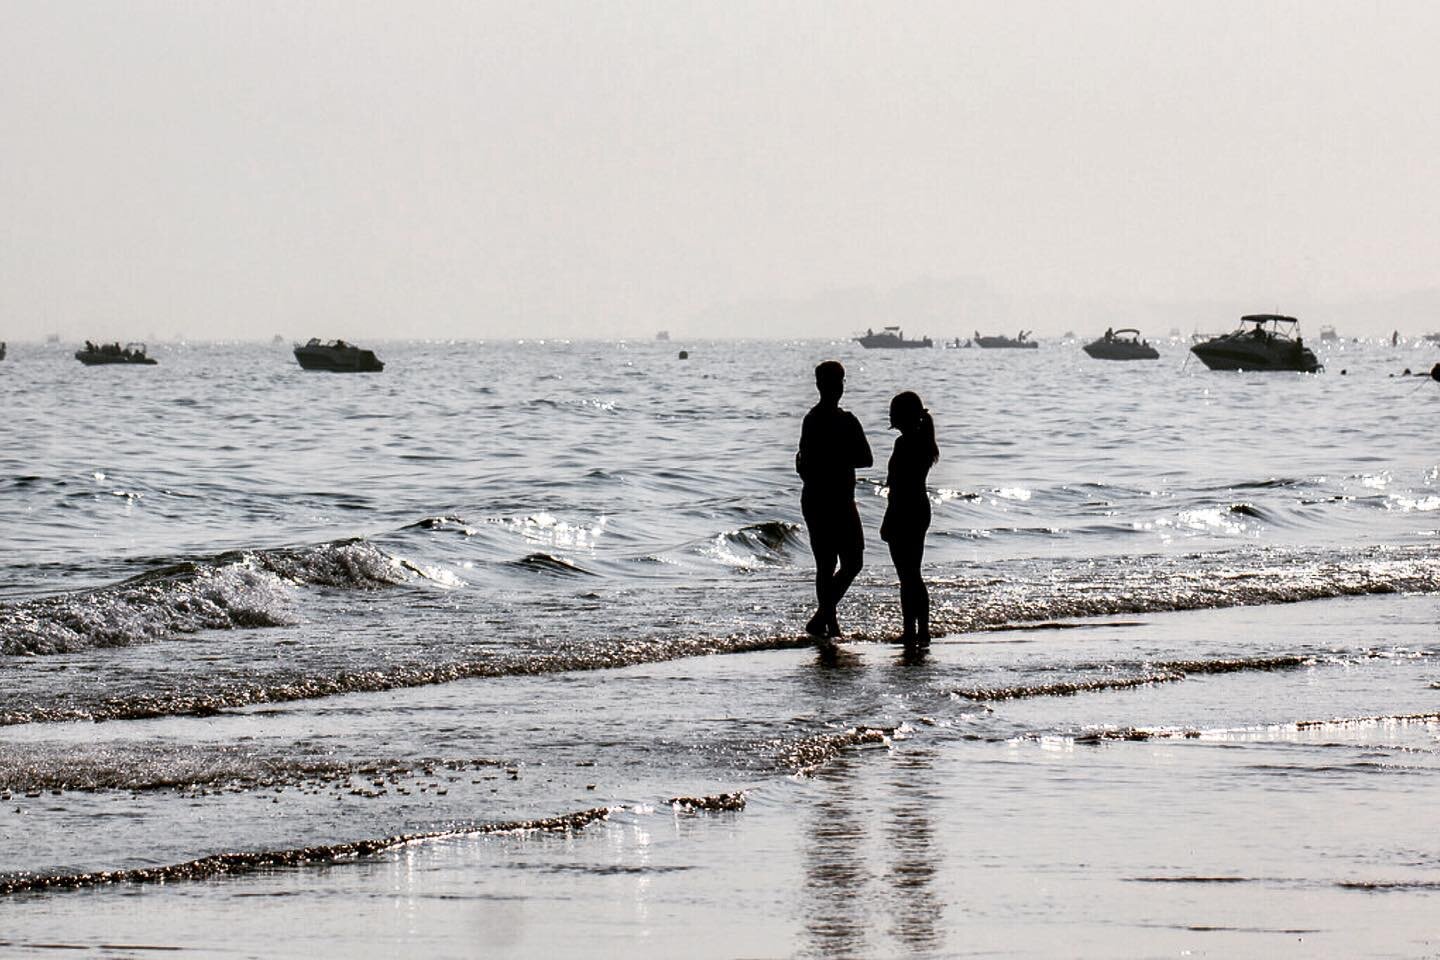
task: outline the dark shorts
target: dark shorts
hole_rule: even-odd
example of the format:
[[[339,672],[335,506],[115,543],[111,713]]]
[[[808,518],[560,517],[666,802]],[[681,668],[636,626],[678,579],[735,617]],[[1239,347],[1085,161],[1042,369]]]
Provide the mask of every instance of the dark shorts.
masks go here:
[[[828,502],[802,502],[802,511],[809,535],[812,551],[817,556],[841,556],[864,553],[864,533],[856,504],[853,499],[848,501]]]

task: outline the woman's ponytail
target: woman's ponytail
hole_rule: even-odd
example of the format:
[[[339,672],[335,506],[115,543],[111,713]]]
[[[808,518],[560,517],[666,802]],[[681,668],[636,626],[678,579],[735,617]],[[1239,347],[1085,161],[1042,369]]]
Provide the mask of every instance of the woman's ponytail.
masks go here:
[[[939,461],[939,452],[933,420],[928,409],[922,406],[918,418],[921,442],[928,446],[931,466]]]

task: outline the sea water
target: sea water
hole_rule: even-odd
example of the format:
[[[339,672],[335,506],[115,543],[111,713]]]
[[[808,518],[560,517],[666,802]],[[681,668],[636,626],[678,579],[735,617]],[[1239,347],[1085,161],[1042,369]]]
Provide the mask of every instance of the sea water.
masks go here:
[[[45,941],[111,943],[137,890],[164,919],[128,932],[129,940],[273,954],[240,890],[301,898],[353,918],[378,888],[516,907],[493,946],[519,953],[611,943],[618,953],[640,932],[661,956],[694,925],[748,917],[749,936],[712,955],[947,955],[975,943],[1030,954],[1148,955],[1222,930],[1241,934],[1217,955],[1325,934],[1363,941],[1365,909],[1286,921],[1290,907],[1215,923],[1190,920],[1170,892],[1203,889],[1205,908],[1245,915],[1255,887],[1312,894],[1304,903],[1377,895],[1420,918],[1440,882],[1432,803],[1437,763],[1440,464],[1432,441],[1440,385],[1390,375],[1434,358],[1388,344],[1325,344],[1323,375],[1210,373],[1170,342],[1157,361],[1101,362],[1058,340],[1033,351],[958,349],[868,351],[845,342],[528,342],[379,344],[384,374],[304,373],[279,344],[159,345],[158,366],[82,368],[57,345],[14,348],[0,379],[8,436],[0,479],[0,877],[14,950]],[[847,396],[876,453],[856,492],[870,541],[866,567],[839,612],[847,638],[839,658],[816,657],[800,631],[815,602],[792,458],[820,359],[847,364]],[[880,540],[888,398],[915,389],[933,412],[942,458],[929,477],[934,518],[925,560],[938,641],[919,663],[888,643],[899,631],[898,593]],[[635,911],[643,888],[695,891],[663,911],[600,922],[615,897]],[[433,953],[466,956],[464,924],[450,916],[425,927]],[[342,922],[315,935],[360,954],[389,941]],[[563,891],[573,928],[515,920]],[[1292,831],[1314,857],[1263,851],[1281,829]],[[215,915],[235,932],[225,942],[179,918]],[[189,892],[157,894],[153,880],[186,881]],[[1389,924],[1423,941],[1425,922]],[[397,943],[422,935],[380,924]]]

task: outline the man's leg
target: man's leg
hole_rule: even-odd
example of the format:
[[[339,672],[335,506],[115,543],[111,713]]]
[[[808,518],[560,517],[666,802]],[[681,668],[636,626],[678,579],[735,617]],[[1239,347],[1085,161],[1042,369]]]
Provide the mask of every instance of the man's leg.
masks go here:
[[[817,611],[806,626],[806,632],[816,636],[826,635],[827,626],[834,618],[834,610],[831,598],[833,592],[837,557],[833,549],[824,544],[817,544],[812,536],[812,552],[816,563],[815,586],[817,601]]]
[[[838,605],[863,566],[864,535],[856,505],[853,501],[838,510],[836,525],[840,532],[838,556],[839,569],[832,579],[829,603],[830,617],[828,623],[830,635],[840,636],[837,613]]]

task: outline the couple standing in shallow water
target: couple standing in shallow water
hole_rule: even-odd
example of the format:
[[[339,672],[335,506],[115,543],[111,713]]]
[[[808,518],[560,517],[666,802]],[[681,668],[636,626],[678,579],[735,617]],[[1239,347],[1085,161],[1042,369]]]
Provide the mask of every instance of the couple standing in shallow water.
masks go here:
[[[856,469],[873,466],[873,456],[858,418],[838,405],[844,391],[844,368],[838,361],[828,360],[816,366],[815,377],[820,399],[804,418],[795,467],[803,481],[801,503],[816,563],[817,612],[806,625],[807,632],[826,642],[841,637],[836,607],[863,565],[864,535],[854,497]],[[887,466],[888,503],[881,531],[898,574],[904,630],[901,639],[907,646],[926,646],[929,642],[929,597],[920,570],[931,513],[925,478],[938,457],[933,421],[918,395],[907,390],[895,396],[890,403],[890,427],[901,431]]]

